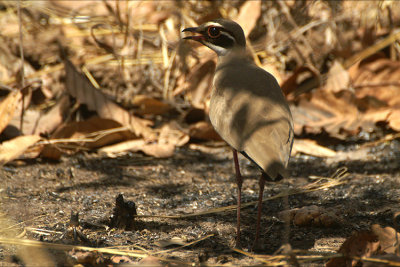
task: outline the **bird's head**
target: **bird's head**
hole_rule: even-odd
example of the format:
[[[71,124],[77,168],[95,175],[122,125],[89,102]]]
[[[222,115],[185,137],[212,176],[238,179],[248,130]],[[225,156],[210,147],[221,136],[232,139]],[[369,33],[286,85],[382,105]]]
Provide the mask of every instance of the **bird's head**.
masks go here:
[[[198,35],[184,37],[183,39],[195,40],[201,43],[216,52],[219,56],[228,54],[228,52],[234,49],[245,49],[246,45],[246,41],[244,33],[242,29],[239,24],[230,20],[224,19],[217,19],[203,24],[198,27],[187,28],[182,31],[187,32],[197,33]]]

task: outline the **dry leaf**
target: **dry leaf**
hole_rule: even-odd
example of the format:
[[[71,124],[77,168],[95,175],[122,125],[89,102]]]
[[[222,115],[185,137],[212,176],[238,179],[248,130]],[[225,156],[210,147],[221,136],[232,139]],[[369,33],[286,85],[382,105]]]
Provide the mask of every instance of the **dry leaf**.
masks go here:
[[[139,150],[143,151],[145,154],[158,158],[164,158],[171,157],[174,153],[175,146],[172,144],[159,144],[155,143],[153,144],[147,144],[141,148]]]
[[[314,78],[318,75],[315,73],[309,68],[305,66],[301,66],[294,71],[293,74],[288,77],[280,84],[283,92],[286,96],[296,91],[300,91],[301,90],[300,85],[301,84],[307,80]]]
[[[396,109],[392,111],[391,111],[389,116],[387,120],[389,121],[389,127],[398,132],[400,132],[400,109]]]
[[[243,5],[240,7],[240,11],[236,19],[235,20],[243,29],[246,36],[247,37],[251,32],[256,25],[256,23],[261,13],[261,1],[259,0],[255,0],[257,1],[245,1]]]
[[[127,152],[132,151],[134,152],[141,151],[146,154],[158,158],[162,158],[171,157],[173,154],[176,146],[182,146],[186,144],[189,140],[189,136],[176,128],[172,124],[168,124],[163,126],[160,130],[159,136],[157,140],[158,141],[148,142],[142,139],[132,140],[101,148],[98,152],[104,153],[109,156],[113,157],[117,155],[121,155]]]
[[[46,114],[40,117],[38,123],[37,127],[34,132],[36,134],[49,134],[53,132],[62,122],[63,120],[63,116],[65,113],[70,107],[70,105],[69,96],[65,95],[58,100],[57,104],[52,107]]]
[[[86,104],[89,110],[96,111],[100,117],[107,119],[112,119],[120,123],[125,126],[130,126],[135,134],[139,137],[152,138],[152,129],[147,126],[152,124],[152,122],[132,116],[126,111],[110,100],[99,90],[92,85],[85,76],[78,72],[74,66],[69,60],[65,60],[66,78],[66,85],[68,92],[78,100],[82,104]]]
[[[373,57],[373,60],[367,59],[353,66],[349,71],[355,91],[356,98],[368,100],[369,106],[366,108],[371,108],[370,106],[376,105],[383,106],[385,105],[390,114],[386,119],[390,127],[396,131],[400,131],[400,84],[399,80],[400,72],[400,62],[396,61],[392,61],[386,58]]]
[[[391,227],[386,227],[384,228],[377,224],[375,224],[371,226],[371,230],[378,238],[380,242],[380,250],[385,253],[396,253],[397,251],[398,246],[398,242],[400,239],[400,235],[396,230]]]
[[[59,159],[63,151],[66,152],[75,152],[80,150],[83,148],[87,148],[91,149],[100,147],[125,140],[131,139],[133,137],[130,131],[126,128],[122,128],[120,123],[109,119],[105,119],[97,117],[93,117],[88,120],[79,122],[72,122],[58,129],[51,137],[52,140],[61,139],[70,139],[68,144],[58,143],[46,145],[42,151],[41,155],[46,158]],[[116,132],[112,130],[116,128]]]
[[[203,121],[199,122],[191,125],[189,129],[189,134],[191,138],[203,140],[212,140],[219,141],[223,140],[221,138],[210,123]]]
[[[399,80],[400,72],[400,62],[390,60],[386,58],[378,58],[371,61],[367,59],[349,70],[350,75],[355,91],[357,97],[362,98],[366,96],[371,96],[382,101],[390,106],[396,106],[396,104],[400,104],[400,84]]]
[[[360,231],[356,232],[345,241],[340,248],[338,252],[343,254],[347,257],[343,258],[334,258],[329,261],[326,265],[327,267],[346,266],[355,266],[360,262],[351,258],[355,256],[360,257],[368,257],[372,255],[377,252],[380,244],[378,239],[376,235],[370,231]]]
[[[393,111],[390,107],[375,108],[368,108],[368,104],[359,99],[356,99],[355,95],[350,91],[341,91],[338,93],[333,93],[326,90],[317,90],[311,93],[304,94],[299,97],[297,105],[291,105],[291,109],[295,123],[294,132],[299,135],[303,133],[303,129],[307,133],[318,134],[325,131],[333,137],[344,139],[349,136],[356,135],[362,130],[366,132],[372,132],[377,128],[376,123],[386,121]],[[363,112],[361,106],[368,109]]]
[[[173,123],[170,123],[165,125],[161,128],[158,140],[159,145],[160,144],[172,144],[175,146],[180,147],[188,143],[190,138],[189,137],[189,136],[182,131],[178,129],[178,126]]]
[[[27,149],[41,139],[38,135],[29,135],[27,136],[23,136],[17,137],[8,141],[3,142],[0,146],[0,165],[3,165],[12,160],[18,157],[24,153]]]
[[[319,157],[333,157],[336,155],[336,151],[330,149],[319,145],[317,143],[315,140],[305,139],[295,139],[294,142],[292,150],[292,156],[296,155],[298,153],[302,153],[308,155]]]
[[[345,138],[349,134],[356,134],[359,132],[360,120],[357,109],[353,103],[350,103],[345,99],[325,90],[315,90],[317,91],[307,94],[300,95],[298,105],[292,105],[291,109],[295,123],[294,129],[296,134],[300,135],[304,129],[306,133],[320,134],[324,130],[334,137],[341,138]]]
[[[132,140],[119,143],[114,145],[101,148],[98,152],[104,153],[109,156],[112,157],[123,154],[129,151],[136,152],[141,151],[146,154],[158,158],[164,158],[172,156],[174,152],[175,146],[172,144],[167,144],[149,143],[142,139],[135,139],[137,140]]]
[[[203,109],[205,100],[209,95],[212,83],[213,75],[214,70],[216,65],[214,59],[210,59],[202,63],[197,65],[191,72],[187,78],[189,91],[188,95],[187,95],[190,99],[193,107]]]
[[[135,95],[132,101],[132,106],[133,104],[136,109],[136,113],[140,115],[152,114],[157,115],[161,115],[166,113],[171,110],[172,107],[168,104],[156,99],[149,97],[145,95]]]
[[[344,90],[348,89],[350,82],[350,77],[348,73],[338,61],[334,61],[334,62],[328,73],[328,75],[327,82],[325,86],[325,90],[326,90],[336,93],[342,90]]]
[[[38,109],[26,109],[24,112],[23,121],[23,125],[22,134],[20,131],[20,134],[25,135],[35,134],[35,129],[38,125],[38,122],[41,116],[41,111]],[[21,112],[21,105],[18,105],[13,117],[9,125],[11,125],[19,129],[20,128]]]
[[[7,97],[3,99],[0,103],[0,134],[4,129],[10,122],[13,117],[15,111],[18,103],[21,99],[22,94],[18,91],[11,91],[7,96]]]

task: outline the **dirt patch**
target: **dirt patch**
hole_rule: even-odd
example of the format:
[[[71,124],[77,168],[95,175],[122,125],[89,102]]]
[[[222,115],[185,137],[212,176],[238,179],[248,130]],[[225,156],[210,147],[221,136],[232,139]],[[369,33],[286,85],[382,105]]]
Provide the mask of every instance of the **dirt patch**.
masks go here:
[[[179,149],[172,158],[156,159],[137,153],[118,158],[105,158],[96,154],[81,154],[71,157],[66,157],[56,163],[38,160],[5,166],[1,171],[2,189],[2,206],[7,218],[19,223],[14,229],[28,228],[25,236],[31,239],[54,243],[87,245],[98,247],[125,246],[144,249],[152,252],[164,250],[159,241],[177,238],[183,243],[197,240],[211,234],[207,239],[170,253],[165,258],[177,259],[192,263],[206,262],[210,264],[256,264],[257,260],[235,252],[231,249],[234,244],[236,220],[235,211],[217,213],[184,219],[171,219],[152,217],[136,219],[136,230],[128,231],[112,229],[108,227],[117,195],[122,193],[126,200],[135,201],[138,215],[172,215],[187,214],[236,204],[236,188],[230,150],[227,146],[211,148],[212,153],[205,153],[184,148]],[[349,173],[344,184],[324,190],[293,195],[288,198],[290,209],[312,205],[331,210],[340,216],[342,223],[335,228],[290,226],[290,243],[294,249],[335,252],[343,242],[354,230],[367,229],[374,223],[395,227],[392,215],[398,210],[400,190],[399,141],[393,141],[372,150],[364,159],[373,158],[365,161],[351,160],[326,164],[324,160],[301,156],[292,159],[290,165],[291,177],[280,182],[267,184],[264,197],[273,196],[289,188],[299,188],[314,181],[311,176],[330,176],[338,167],[347,166]],[[277,215],[284,209],[282,198],[265,202],[263,209],[261,240],[262,246],[261,254],[273,254],[281,245],[286,235],[285,224]],[[241,164],[245,178],[243,189],[243,202],[256,201],[258,189],[258,170],[242,157]],[[250,250],[255,234],[256,205],[242,210],[242,236],[241,245],[244,251]],[[87,243],[66,233],[71,212],[79,212],[81,231],[87,238]],[[13,260],[14,251],[4,247],[0,254],[2,264],[10,264]],[[47,234],[39,234],[31,229],[49,230]]]

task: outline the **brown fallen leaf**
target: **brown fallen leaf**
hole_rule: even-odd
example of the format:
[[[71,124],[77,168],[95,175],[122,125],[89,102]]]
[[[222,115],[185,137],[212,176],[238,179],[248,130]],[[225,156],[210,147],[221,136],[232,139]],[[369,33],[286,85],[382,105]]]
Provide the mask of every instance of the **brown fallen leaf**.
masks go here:
[[[287,96],[289,100],[293,99],[295,94],[301,94],[302,92],[302,88],[301,84],[306,84],[307,79],[308,81],[316,80],[317,74],[311,70],[309,67],[303,66],[296,68],[292,75],[288,76],[282,83],[280,83],[283,93]],[[305,88],[309,85],[304,85]],[[316,86],[318,85],[317,83]]]
[[[50,134],[61,124],[63,120],[63,116],[69,108],[70,106],[69,96],[65,95],[58,100],[57,104],[52,107],[47,113],[40,117],[38,122],[37,127],[34,131],[34,134]]]
[[[150,142],[143,139],[132,140],[101,148],[98,152],[104,153],[109,156],[113,157],[124,154],[130,151],[134,152],[141,151],[146,154],[152,156],[159,158],[164,158],[172,156],[176,147],[182,146],[189,142],[189,136],[182,131],[177,128],[177,126],[172,123],[163,126],[159,131],[158,138],[155,140]]]
[[[10,122],[13,117],[15,111],[20,100],[21,100],[22,94],[18,91],[11,91],[0,103],[0,134],[4,129]]]
[[[203,140],[212,140],[219,141],[223,140],[221,138],[210,123],[203,121],[201,121],[194,124],[190,125],[189,130],[189,135],[191,138]]]
[[[295,139],[294,142],[292,150],[292,156],[296,155],[298,153],[302,153],[308,155],[319,157],[327,158],[328,157],[333,157],[336,155],[336,151],[329,149],[329,148],[318,145],[316,141],[315,140],[305,139]]]
[[[66,87],[69,93],[74,97],[82,104],[86,104],[89,110],[96,111],[101,118],[110,119],[114,120],[125,126],[130,126],[137,137],[152,138],[153,134],[152,128],[148,127],[152,122],[131,115],[125,110],[110,100],[99,90],[94,87],[84,75],[77,71],[74,65],[68,60],[64,61],[66,73]]]
[[[204,103],[205,99],[209,96],[212,83],[213,75],[214,70],[216,65],[214,57],[208,56],[207,60],[204,60],[194,67],[187,78],[188,84],[188,91],[187,96],[190,100],[193,107],[201,109],[204,109]]]
[[[5,164],[22,155],[29,147],[33,145],[41,139],[38,135],[29,135],[27,136],[20,136],[15,138],[8,141],[3,142],[0,146],[0,166]]]
[[[373,104],[386,105],[390,111],[390,115],[386,119],[390,127],[396,131],[400,131],[400,83],[398,78],[400,74],[400,62],[384,58],[378,55],[375,55],[364,60],[359,63],[352,66],[349,70],[350,75],[353,85],[355,88],[355,95],[360,99],[366,99]]]
[[[41,156],[53,159],[59,159],[63,151],[64,153],[73,153],[84,148],[89,149],[98,148],[107,145],[131,139],[133,136],[129,129],[122,127],[121,124],[113,120],[96,117],[93,117],[85,121],[77,122],[72,122],[58,129],[52,136],[50,142],[53,141],[53,143],[45,146],[42,151]],[[57,142],[57,139],[68,139],[64,142]]]
[[[371,96],[384,102],[391,106],[395,106],[400,103],[400,91],[399,93],[400,83],[398,78],[400,75],[400,61],[393,61],[389,59],[376,56],[371,59],[367,59],[353,66],[349,71],[352,83],[355,88],[355,93],[358,98],[362,98],[366,96]]]
[[[380,251],[384,252],[385,253],[398,253],[398,249],[400,237],[400,235],[396,230],[391,227],[386,227],[384,228],[377,224],[375,224],[371,226],[371,230],[378,238],[380,242]]]
[[[369,231],[361,231],[353,233],[343,244],[338,251],[346,256],[341,258],[334,258],[329,261],[326,265],[327,267],[346,266],[357,266],[359,263],[359,261],[351,258],[354,257],[369,257],[378,251],[380,243],[377,236],[373,232]]]
[[[356,135],[362,130],[366,132],[371,132],[375,130],[378,122],[385,122],[393,111],[390,107],[369,108],[365,111],[360,110],[361,101],[350,91],[344,89],[338,93],[333,93],[326,90],[317,90],[313,92],[301,95],[298,99],[298,103],[291,105],[291,109],[295,124],[294,129],[296,134],[308,133],[317,134],[321,133],[325,131],[331,136],[340,139],[345,139],[346,137]]]
[[[180,130],[177,124],[172,122],[163,126],[160,130],[158,141],[159,144],[172,144],[175,146],[180,147],[188,143],[190,138],[187,134]]]
[[[350,77],[348,71],[344,69],[344,68],[338,61],[334,61],[333,64],[329,70],[327,80],[325,87],[325,90],[327,90],[331,92],[336,93],[342,90],[347,90],[350,84]]]
[[[172,156],[174,153],[175,146],[172,144],[167,144],[149,143],[142,139],[134,139],[136,140],[131,140],[123,142],[113,145],[104,147],[98,150],[101,153],[105,153],[108,157],[113,157],[125,154],[130,151],[135,152],[141,151],[146,154],[158,158],[166,158]]]
[[[389,116],[388,119],[390,128],[398,132],[400,132],[400,109],[396,109],[391,111]]]
[[[146,96],[147,95],[135,95],[131,103],[135,108],[137,114],[141,115],[152,114],[157,115],[161,115],[166,113],[172,109],[172,107],[168,104],[154,98]]]
[[[33,109],[29,108],[24,111],[23,122],[23,129],[22,133],[20,132],[21,135],[30,135],[35,133],[35,129],[38,125],[38,122],[41,116],[41,113],[39,109]],[[21,106],[23,105],[18,105],[13,117],[11,120],[9,125],[17,128],[20,129],[21,111]]]
[[[238,15],[235,20],[242,27],[246,37],[248,36],[256,25],[256,23],[261,13],[261,1],[259,0],[255,0],[257,1],[245,1],[243,5],[240,8],[239,14]]]

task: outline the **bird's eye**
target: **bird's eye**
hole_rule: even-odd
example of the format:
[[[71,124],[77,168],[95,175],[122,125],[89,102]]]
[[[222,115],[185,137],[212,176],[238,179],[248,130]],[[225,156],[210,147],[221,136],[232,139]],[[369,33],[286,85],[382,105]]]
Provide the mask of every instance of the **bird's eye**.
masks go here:
[[[221,32],[219,28],[217,27],[212,26],[208,28],[208,35],[212,38],[216,38],[220,36],[221,34]]]

